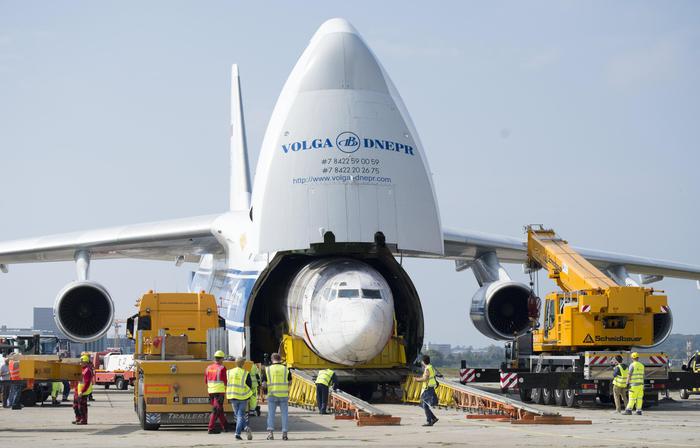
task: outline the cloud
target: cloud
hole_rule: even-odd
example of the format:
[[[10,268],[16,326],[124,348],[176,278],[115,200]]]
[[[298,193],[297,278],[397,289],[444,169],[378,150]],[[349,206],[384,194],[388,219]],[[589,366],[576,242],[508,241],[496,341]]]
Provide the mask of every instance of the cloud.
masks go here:
[[[677,39],[666,38],[655,42],[645,47],[632,50],[617,56],[610,61],[607,68],[607,81],[614,86],[629,89],[635,89],[659,83],[664,83],[674,81],[682,74],[687,52],[684,43]]]

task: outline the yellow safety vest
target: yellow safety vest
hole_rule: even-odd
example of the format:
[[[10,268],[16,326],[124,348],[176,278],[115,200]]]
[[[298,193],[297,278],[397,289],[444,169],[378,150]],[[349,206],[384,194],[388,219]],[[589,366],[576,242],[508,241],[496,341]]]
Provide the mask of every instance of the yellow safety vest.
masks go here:
[[[230,400],[246,400],[252,396],[252,391],[245,382],[248,376],[248,372],[244,369],[240,367],[236,367],[227,371],[226,398]]]
[[[424,391],[428,388],[434,388],[437,386],[437,382],[435,378],[436,374],[434,369],[432,365],[430,364],[426,366],[426,368],[429,372],[429,376],[428,381],[424,382],[423,383],[422,391]]]
[[[91,381],[91,383],[86,391],[83,392],[82,389],[83,385],[82,380],[77,386],[78,396],[82,395],[86,396],[91,394],[93,391],[93,385]]]
[[[638,386],[644,384],[644,372],[645,368],[643,364],[635,360],[631,365],[632,373],[629,379],[630,383],[630,386]]]
[[[326,386],[330,386],[330,385],[334,371],[330,369],[319,370],[317,378],[315,382],[317,384],[322,384]]]
[[[273,397],[284,398],[289,396],[288,370],[286,366],[281,364],[273,364],[266,368],[267,385],[268,395]]]
[[[619,372],[620,374],[613,379],[613,385],[621,388],[625,388],[626,386],[628,374],[628,369],[624,368],[622,364],[618,364]]]

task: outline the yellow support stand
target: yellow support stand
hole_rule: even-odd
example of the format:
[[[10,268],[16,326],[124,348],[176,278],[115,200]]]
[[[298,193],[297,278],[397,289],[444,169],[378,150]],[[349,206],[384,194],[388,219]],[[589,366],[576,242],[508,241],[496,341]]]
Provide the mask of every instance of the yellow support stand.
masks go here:
[[[307,345],[303,339],[285,334],[282,341],[282,355],[285,360],[286,364],[289,368],[318,370],[327,368],[336,369],[346,369],[349,367],[330,362],[316,355]],[[353,369],[381,369],[400,367],[406,367],[406,358],[403,340],[400,336],[393,336],[388,342],[380,354],[366,363],[353,366]]]

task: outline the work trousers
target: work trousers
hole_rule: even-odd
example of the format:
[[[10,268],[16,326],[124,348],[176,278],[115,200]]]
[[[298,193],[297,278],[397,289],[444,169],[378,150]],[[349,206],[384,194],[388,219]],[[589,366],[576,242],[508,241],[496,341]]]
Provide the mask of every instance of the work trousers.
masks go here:
[[[636,410],[641,411],[642,409],[644,393],[644,385],[638,385],[636,386],[630,386],[629,391],[629,401],[627,406],[627,410],[634,410],[636,407]]]
[[[329,387],[323,384],[316,383],[316,389],[317,405],[320,413],[326,413],[327,404],[328,400],[329,392]]]
[[[88,396],[84,395],[79,395],[76,393],[74,393],[74,398],[73,407],[77,423],[88,424]]]
[[[275,416],[276,412],[276,408],[279,406],[280,409],[281,419],[282,432],[286,433],[288,429],[288,397],[281,398],[268,395],[267,397],[268,405],[267,430],[270,431],[274,431]]]
[[[23,387],[23,383],[17,382],[11,384],[10,388],[9,397],[9,404],[13,409],[17,409],[21,407],[21,395]]]
[[[420,401],[420,405],[424,410],[427,422],[428,424],[432,423],[436,418],[434,414],[431,409],[431,406],[435,406],[437,403],[437,396],[433,387],[429,387],[421,393]]]
[[[613,386],[613,394],[616,411],[620,412],[621,411],[627,409],[628,399],[628,391],[626,387]]]
[[[258,405],[258,386],[254,385],[253,389],[252,387],[253,394],[248,400],[248,409],[252,411],[256,409]]]
[[[226,417],[225,417],[223,405],[224,401],[224,393],[215,393],[209,394],[212,410],[210,416],[208,427],[209,430],[215,430],[217,420],[219,421],[222,430],[226,429],[227,425]]]
[[[2,404],[3,408],[6,408],[10,406],[9,397],[10,399],[10,388],[11,388],[9,383],[3,383],[2,386]]]
[[[231,400],[230,398],[229,402],[231,402],[234,414],[236,418],[236,427],[235,431],[236,435],[241,435],[242,431],[248,426],[248,419],[247,410],[248,400]]]
[[[71,389],[69,381],[64,380],[62,383],[63,383],[63,401],[67,401],[69,396],[69,394]]]

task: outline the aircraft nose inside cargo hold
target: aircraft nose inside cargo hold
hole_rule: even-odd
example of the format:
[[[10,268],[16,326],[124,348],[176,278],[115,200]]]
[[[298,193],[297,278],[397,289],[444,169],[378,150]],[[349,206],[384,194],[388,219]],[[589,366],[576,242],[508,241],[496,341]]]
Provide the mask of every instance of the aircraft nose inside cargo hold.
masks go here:
[[[292,282],[287,308],[287,314],[291,333],[304,339],[312,350],[325,359],[339,364],[352,365],[368,361],[381,352],[392,333],[394,306],[392,292],[386,280],[372,267],[361,261],[346,259],[330,259],[312,263],[300,271]]]

